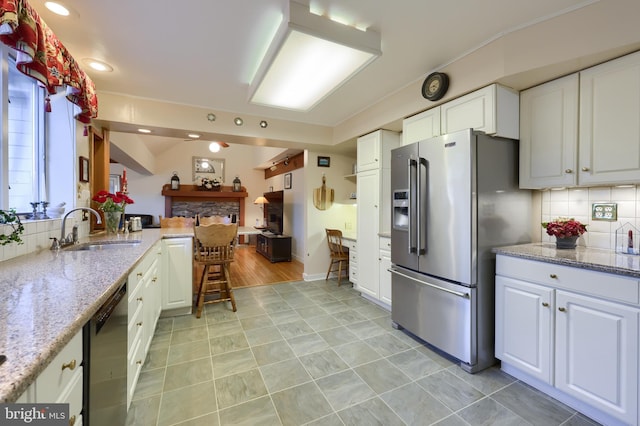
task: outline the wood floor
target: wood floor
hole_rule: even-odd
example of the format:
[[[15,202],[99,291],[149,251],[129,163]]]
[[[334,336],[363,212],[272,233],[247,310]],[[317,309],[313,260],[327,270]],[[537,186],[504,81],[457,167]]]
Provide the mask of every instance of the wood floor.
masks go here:
[[[290,262],[281,262],[271,263],[264,257],[256,252],[255,246],[238,245],[234,254],[234,261],[231,265],[230,269],[231,273],[231,281],[234,288],[255,286],[285,282],[296,281],[301,281],[304,268],[301,262],[294,260]],[[194,275],[194,291],[197,291],[197,287],[201,272],[197,271]]]

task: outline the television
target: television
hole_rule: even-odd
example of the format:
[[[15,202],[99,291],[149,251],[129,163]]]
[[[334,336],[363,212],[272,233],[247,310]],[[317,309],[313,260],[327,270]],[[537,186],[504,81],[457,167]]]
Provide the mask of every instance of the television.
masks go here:
[[[264,204],[264,208],[266,220],[266,226],[268,231],[274,234],[281,235],[283,232],[284,199],[284,190],[268,192],[263,194],[268,201],[268,203]]]

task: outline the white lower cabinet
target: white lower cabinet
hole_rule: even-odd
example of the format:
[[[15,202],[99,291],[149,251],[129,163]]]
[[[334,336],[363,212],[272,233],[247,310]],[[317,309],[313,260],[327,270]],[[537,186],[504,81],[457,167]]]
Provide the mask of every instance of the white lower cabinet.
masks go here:
[[[357,248],[357,244],[355,240],[345,239],[343,237],[343,245],[349,249],[349,281],[355,285],[357,284],[358,262]]]
[[[192,310],[193,250],[193,239],[189,237],[187,238],[170,238],[162,240],[163,247],[162,264],[162,311],[173,310],[173,313],[184,314],[190,314]]]
[[[128,312],[127,395],[127,407],[130,405],[144,361],[150,345],[160,313],[161,305],[161,295],[160,264],[162,252],[162,243],[158,242],[152,248],[134,268],[128,277]]]
[[[379,295],[381,301],[390,306],[391,304],[391,274],[389,270],[391,266],[391,238],[383,237],[379,237]]]
[[[638,425],[639,374],[639,333],[640,310],[639,303],[640,287],[638,279],[499,255],[496,270],[496,319],[495,352],[505,371],[536,387],[604,424]]]
[[[69,403],[69,424],[77,426],[82,424],[83,390],[83,340],[81,329],[71,340],[55,357],[23,394],[17,399],[16,403]]]

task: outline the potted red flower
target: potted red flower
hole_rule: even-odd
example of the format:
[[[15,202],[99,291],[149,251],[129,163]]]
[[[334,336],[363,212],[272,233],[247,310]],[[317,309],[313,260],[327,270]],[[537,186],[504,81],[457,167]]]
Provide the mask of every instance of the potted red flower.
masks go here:
[[[127,204],[132,204],[135,202],[122,192],[112,193],[103,190],[98,192],[92,199],[92,200],[98,204],[98,209],[104,212],[105,220],[105,227],[108,233],[117,233],[122,215],[123,215]]]
[[[586,232],[587,232],[586,226],[573,218],[563,218],[561,217],[549,222],[544,222],[540,225],[545,228],[548,235],[556,237],[556,248],[574,248],[576,245],[576,239]]]

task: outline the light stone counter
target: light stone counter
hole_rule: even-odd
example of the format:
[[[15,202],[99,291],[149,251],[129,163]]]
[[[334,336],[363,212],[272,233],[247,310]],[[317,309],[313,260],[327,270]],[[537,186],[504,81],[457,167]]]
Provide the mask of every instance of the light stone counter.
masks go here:
[[[161,229],[150,229],[119,236],[120,240],[140,240],[141,244],[95,251],[45,250],[0,262],[0,354],[6,355],[7,359],[0,367],[0,403],[13,402],[20,396],[57,354],[82,328],[125,279],[136,264],[153,245],[162,238],[189,237],[193,235],[192,229],[165,228]],[[110,240],[105,234],[81,240],[80,242]]]
[[[582,247],[579,246],[574,249],[556,249],[555,243],[534,243],[527,244],[494,248],[493,252],[497,254],[511,256],[586,269],[640,278],[640,256],[624,254],[602,249]]]

